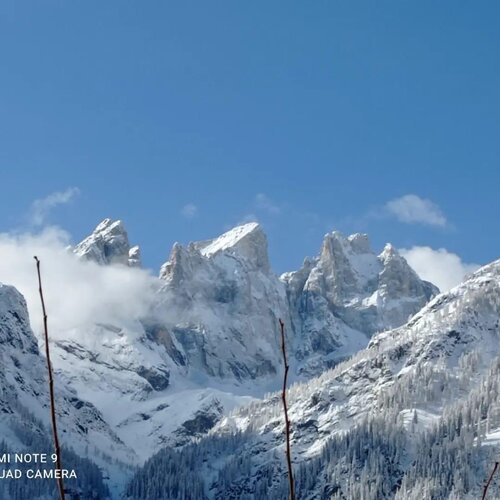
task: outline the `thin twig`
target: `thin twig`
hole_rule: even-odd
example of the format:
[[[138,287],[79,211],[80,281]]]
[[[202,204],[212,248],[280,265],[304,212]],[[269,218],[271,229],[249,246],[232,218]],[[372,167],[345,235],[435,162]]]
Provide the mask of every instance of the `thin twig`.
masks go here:
[[[36,263],[39,287],[39,293],[42,307],[44,328],[45,344],[45,349],[48,373],[49,381],[50,407],[54,445],[56,456],[56,465],[57,469],[62,470],[61,455],[57,429],[55,405],[54,386],[52,367],[50,359],[49,341],[48,332],[48,322],[43,293],[42,286],[40,266],[40,261],[37,256],[34,256]],[[58,477],[57,480],[60,500],[65,500],[64,483],[62,477]]]
[[[279,318],[279,322],[281,334],[281,346],[284,363],[284,375],[282,393],[282,400],[284,411],[286,439],[286,454],[288,470],[289,485],[290,497],[289,495],[290,500],[295,500],[295,488],[292,465],[291,455],[290,422],[288,415],[287,399],[286,398],[287,382],[289,367],[286,352],[285,339],[284,322]]]
[[[499,465],[499,463],[500,462],[496,461],[493,470],[485,486],[483,491],[482,500],[485,500],[486,498],[487,492],[494,475]]]

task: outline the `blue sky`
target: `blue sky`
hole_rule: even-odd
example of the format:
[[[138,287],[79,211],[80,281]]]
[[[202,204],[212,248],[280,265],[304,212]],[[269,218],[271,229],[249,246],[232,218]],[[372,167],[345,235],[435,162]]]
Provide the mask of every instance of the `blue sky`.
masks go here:
[[[80,240],[104,217],[124,219],[132,241],[141,245],[146,266],[156,269],[166,258],[174,241],[186,242],[213,236],[242,221],[257,218],[268,232],[273,267],[278,271],[298,268],[304,256],[317,254],[324,233],[337,228],[345,233],[368,232],[377,251],[389,240],[399,247],[430,246],[458,254],[464,262],[485,263],[499,257],[500,64],[499,3],[454,1],[264,2],[11,1],[0,3],[0,170],[1,174],[0,231],[34,230],[44,224],[58,224]]]

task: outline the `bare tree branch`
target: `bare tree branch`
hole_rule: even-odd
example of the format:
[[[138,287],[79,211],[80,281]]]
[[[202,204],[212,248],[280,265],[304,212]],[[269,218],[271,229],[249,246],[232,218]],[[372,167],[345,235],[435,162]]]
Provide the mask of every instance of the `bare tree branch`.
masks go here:
[[[495,464],[492,472],[485,486],[483,491],[482,500],[485,500],[486,498],[487,492],[494,475],[499,465],[499,462],[495,462]]]
[[[52,367],[50,359],[50,355],[48,331],[48,321],[42,287],[40,264],[40,261],[37,256],[34,256],[36,263],[39,287],[39,293],[42,306],[45,342],[45,348],[49,382],[50,406],[53,435],[54,445],[56,456],[56,463],[57,469],[61,470],[62,468],[60,448],[57,429],[55,405],[54,386]],[[57,481],[58,485],[60,500],[65,500],[64,483],[62,477],[58,477]]]
[[[287,460],[290,495],[290,500],[295,500],[295,488],[291,456],[291,449],[290,428],[291,426],[288,414],[288,409],[286,395],[288,374],[289,368],[286,352],[285,337],[284,323],[280,318],[279,320],[281,335],[281,346],[284,363],[284,375],[282,393],[282,400],[284,411],[286,439],[286,456]]]

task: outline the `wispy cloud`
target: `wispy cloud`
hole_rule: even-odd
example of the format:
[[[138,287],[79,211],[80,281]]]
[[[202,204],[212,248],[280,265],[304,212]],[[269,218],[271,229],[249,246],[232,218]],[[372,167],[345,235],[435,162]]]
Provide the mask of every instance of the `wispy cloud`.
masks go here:
[[[435,250],[427,246],[415,246],[409,249],[401,249],[400,252],[421,278],[431,282],[437,286],[442,291],[446,291],[460,283],[466,275],[472,273],[480,267],[477,263],[466,263],[457,255],[443,248]]]
[[[184,205],[181,210],[181,215],[187,219],[191,219],[195,217],[198,213],[198,208],[195,204],[191,203],[187,203],[189,204]]]
[[[408,194],[390,201],[385,204],[384,208],[387,213],[395,217],[401,222],[411,224],[421,224],[433,226],[444,227],[448,224],[446,217],[438,205],[428,199],[422,198],[414,194]]]
[[[53,192],[44,198],[38,199],[33,202],[31,207],[30,220],[33,225],[40,226],[44,224],[51,211],[58,206],[66,204],[72,201],[80,192],[78,188],[74,187],[70,187],[63,191]]]
[[[257,210],[263,211],[271,215],[278,215],[282,213],[283,207],[278,204],[265,194],[263,193],[258,193],[255,198],[254,205]]]

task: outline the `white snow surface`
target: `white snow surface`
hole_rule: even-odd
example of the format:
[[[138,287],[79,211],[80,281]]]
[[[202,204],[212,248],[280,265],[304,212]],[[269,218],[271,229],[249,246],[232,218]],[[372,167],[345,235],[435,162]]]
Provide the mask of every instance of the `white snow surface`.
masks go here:
[[[486,435],[482,442],[483,445],[490,446],[500,447],[500,428],[498,428],[486,434]]]

